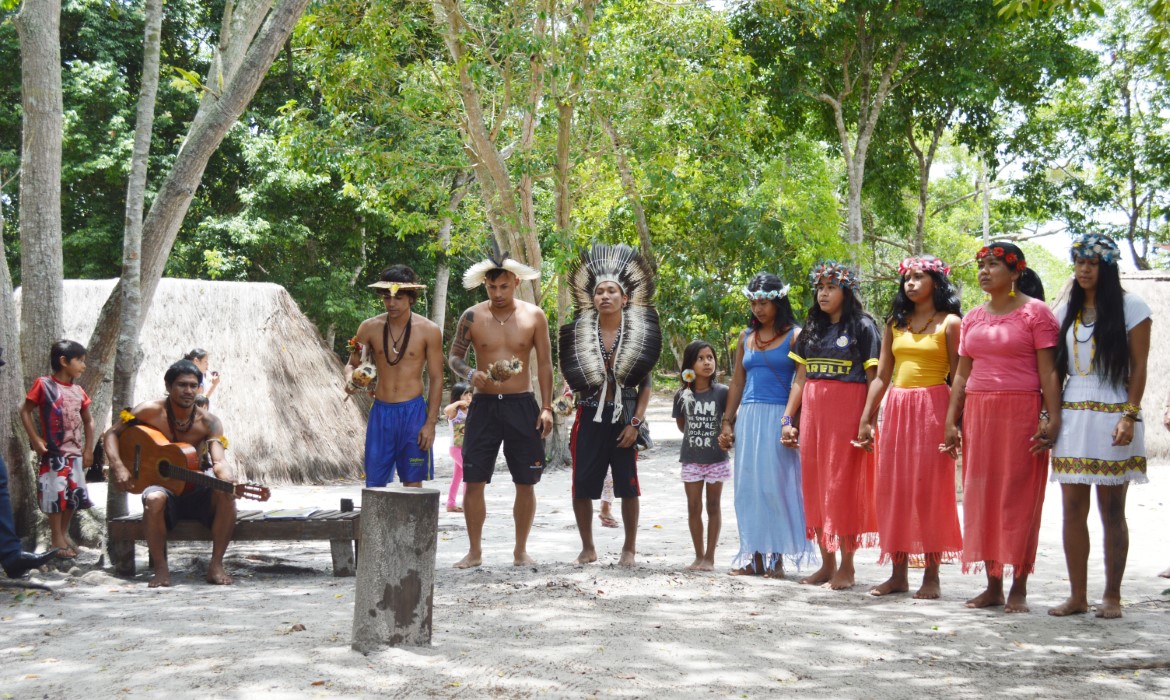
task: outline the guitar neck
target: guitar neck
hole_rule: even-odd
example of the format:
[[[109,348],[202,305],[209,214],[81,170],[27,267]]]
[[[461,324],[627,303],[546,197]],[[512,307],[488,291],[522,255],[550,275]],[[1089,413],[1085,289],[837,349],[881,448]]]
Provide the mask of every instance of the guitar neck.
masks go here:
[[[168,462],[161,462],[159,466],[159,473],[165,477],[179,480],[199,486],[206,487],[234,494],[235,486],[230,482],[216,478],[202,472],[179,467]]]

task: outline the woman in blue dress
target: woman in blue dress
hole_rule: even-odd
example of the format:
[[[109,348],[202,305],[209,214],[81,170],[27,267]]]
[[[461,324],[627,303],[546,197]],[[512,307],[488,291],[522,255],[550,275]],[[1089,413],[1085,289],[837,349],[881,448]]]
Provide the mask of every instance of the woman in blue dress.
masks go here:
[[[775,274],[758,273],[743,290],[751,304],[752,317],[737,344],[734,367],[720,439],[725,450],[735,446],[734,500],[740,541],[739,551],[732,565],[731,575],[761,575],[773,578],[782,578],[784,558],[797,567],[816,557],[811,542],[806,538],[799,451],[780,445],[781,424],[795,369],[795,362],[787,355],[799,331],[795,324],[786,286]]]

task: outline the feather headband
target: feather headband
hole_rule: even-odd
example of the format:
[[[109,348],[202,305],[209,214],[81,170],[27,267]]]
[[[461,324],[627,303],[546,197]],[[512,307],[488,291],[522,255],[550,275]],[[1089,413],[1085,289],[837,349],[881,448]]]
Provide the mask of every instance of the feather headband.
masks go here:
[[[473,289],[483,284],[487,278],[487,274],[494,270],[501,269],[514,274],[522,281],[535,280],[540,279],[540,272],[510,257],[508,251],[501,251],[497,242],[492,238],[492,252],[487,259],[473,265],[466,271],[463,277],[463,282],[465,289]]]
[[[1071,255],[1073,262],[1079,259],[1098,260],[1103,263],[1114,264],[1121,258],[1121,251],[1113,239],[1105,235],[1093,233],[1088,233],[1076,237],[1072,242]]]
[[[766,291],[762,290],[751,290],[747,287],[742,288],[742,292],[747,299],[752,300],[756,300],[765,299],[770,300],[787,297],[790,290],[790,285],[785,285],[782,289]]]
[[[593,293],[597,286],[604,282],[612,282],[618,285],[627,297],[630,306],[652,306],[655,287],[655,273],[649,262],[638,250],[626,245],[615,245],[595,244],[571,263],[568,278],[577,311],[593,310]]]
[[[396,296],[399,291],[409,291],[426,289],[426,285],[418,283],[395,282],[389,281],[379,281],[366,286],[380,293],[384,290],[388,290],[391,296]]]
[[[809,274],[810,283],[815,287],[816,283],[823,278],[827,278],[837,286],[849,288],[854,294],[858,294],[860,281],[858,275],[853,269],[846,265],[832,260],[826,260],[819,263]]]

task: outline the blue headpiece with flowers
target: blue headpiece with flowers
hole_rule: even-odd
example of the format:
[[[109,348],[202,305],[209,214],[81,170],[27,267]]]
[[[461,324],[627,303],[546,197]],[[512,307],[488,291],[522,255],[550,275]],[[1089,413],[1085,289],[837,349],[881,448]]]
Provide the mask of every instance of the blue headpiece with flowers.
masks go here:
[[[809,275],[810,282],[814,287],[820,279],[827,278],[839,287],[848,288],[856,295],[859,291],[860,280],[858,273],[845,264],[830,260],[824,260],[812,269]]]
[[[1115,264],[1120,260],[1121,252],[1115,241],[1111,238],[1105,235],[1093,233],[1087,233],[1077,236],[1073,241],[1071,251],[1071,257],[1074,263],[1077,259],[1097,260],[1107,264]]]

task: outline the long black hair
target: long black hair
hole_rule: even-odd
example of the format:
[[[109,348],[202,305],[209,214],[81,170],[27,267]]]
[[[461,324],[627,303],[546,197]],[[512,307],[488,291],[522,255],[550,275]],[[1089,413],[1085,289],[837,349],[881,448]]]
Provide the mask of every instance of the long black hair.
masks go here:
[[[685,381],[681,379],[681,373],[686,370],[692,370],[698,359],[699,354],[704,348],[710,349],[716,361],[716,368],[718,368],[718,356],[714,347],[708,342],[704,340],[695,340],[688,344],[684,349],[680,373],[681,391],[689,388],[693,389],[694,383]],[[714,375],[710,380],[712,385],[716,382]]]
[[[1124,311],[1124,290],[1121,285],[1118,264],[1099,261],[1096,289],[1096,322],[1090,327],[1081,321],[1079,325],[1083,328],[1091,327],[1092,337],[1095,341],[1096,350],[1090,365],[1093,371],[1116,387],[1123,387],[1128,379],[1130,362],[1129,341]],[[1073,282],[1055,354],[1057,368],[1062,384],[1068,372],[1069,352],[1066,340],[1069,330],[1084,309],[1085,293],[1079,283]]]
[[[461,381],[456,381],[452,387],[451,394],[451,399],[450,403],[455,403],[461,400],[464,394],[471,391],[471,386],[467,382]]]
[[[774,332],[778,334],[785,333],[795,324],[795,317],[787,295],[769,299],[775,308],[775,315],[773,325]],[[763,272],[757,274],[748,282],[747,289],[751,292],[762,291],[766,292],[782,290],[785,286],[778,276],[771,273]],[[748,325],[749,330],[753,331],[758,330],[761,324],[754,314],[750,314]],[[684,370],[686,365],[684,361]]]
[[[938,270],[930,269],[922,269],[924,273],[930,276],[933,282],[932,299],[934,307],[938,311],[956,315],[961,317],[961,301],[958,291],[950,281],[947,275]],[[886,319],[887,324],[891,324],[896,328],[909,328],[909,319],[917,306],[906,296],[904,287],[906,276],[902,275],[900,279],[898,290],[892,302],[890,312]],[[923,255],[918,257],[924,261],[937,260],[933,256]]]
[[[806,322],[796,342],[796,354],[806,357],[811,348],[815,347],[829,327],[833,325],[830,316],[821,309],[816,299],[816,292],[814,285],[813,299]],[[873,317],[865,311],[861,300],[849,285],[840,285],[844,296],[840,321],[848,329],[847,334],[855,344],[859,335],[859,328],[865,318],[874,323]]]
[[[986,248],[994,253],[997,249],[1003,250],[1003,255],[994,255],[1002,260],[1009,270],[1018,269],[1018,265],[1024,264],[1025,268],[1020,272],[1020,276],[1016,284],[1017,289],[1024,294],[1041,301],[1045,301],[1045,295],[1043,283],[1038,274],[1030,267],[1026,266],[1026,260],[1023,252],[1019,247],[1012,243],[1004,241],[991,242]],[[1006,258],[1013,256],[1016,262],[1009,263]]]

